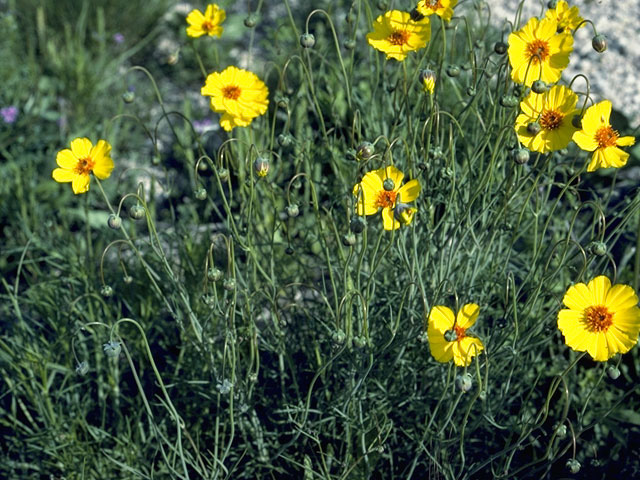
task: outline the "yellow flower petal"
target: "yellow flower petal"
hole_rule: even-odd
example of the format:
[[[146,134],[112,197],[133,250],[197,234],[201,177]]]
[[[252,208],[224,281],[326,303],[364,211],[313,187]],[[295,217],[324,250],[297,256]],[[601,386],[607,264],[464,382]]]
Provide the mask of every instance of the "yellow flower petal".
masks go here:
[[[64,149],[59,151],[56,157],[56,161],[59,167],[70,170],[74,169],[76,166],[79,159],[75,157],[70,149]]]
[[[625,310],[638,306],[638,297],[633,289],[627,285],[617,284],[610,288],[608,291],[605,302],[608,308],[616,310]]]
[[[104,140],[99,140],[97,144],[91,149],[91,157],[94,161],[93,174],[99,179],[103,180],[109,177],[114,167],[114,162],[110,157],[111,145]]]
[[[388,207],[382,209],[383,229],[388,231],[393,230],[400,229],[401,223],[397,221],[394,217],[393,211]]]
[[[429,327],[434,326],[432,327],[444,334],[444,332],[453,328],[455,320],[454,312],[449,308],[445,306],[434,306],[431,311],[429,317]]]
[[[92,147],[91,141],[87,138],[77,138],[71,141],[71,150],[74,156],[78,159],[84,159],[89,157]]]
[[[53,169],[52,175],[53,179],[57,182],[62,183],[72,182],[76,175],[72,170],[60,168]]]
[[[465,304],[458,312],[456,321],[456,325],[465,329],[469,328],[474,325],[478,317],[479,313],[479,306],[473,302],[469,304]]]
[[[619,146],[631,146],[635,144],[635,138],[632,136],[625,136],[623,137],[619,137],[615,143]]]
[[[611,287],[611,283],[609,279],[605,276],[601,275],[596,277],[589,282],[587,286],[590,292],[591,296],[591,303],[595,305],[604,305],[609,291]]]
[[[400,200],[404,203],[415,201],[418,196],[421,190],[421,185],[417,179],[412,179],[404,185],[398,189],[398,195],[400,196]]]
[[[89,188],[90,179],[90,175],[78,175],[76,174],[72,180],[72,189],[74,194],[78,194],[87,192]]]
[[[454,363],[458,366],[468,366],[471,362],[472,358],[485,349],[480,339],[474,337],[466,336],[459,341],[453,342],[452,350]]]
[[[578,131],[573,134],[572,140],[577,144],[580,149],[587,151],[594,151],[598,148],[598,144],[593,134],[588,134],[584,131]]]

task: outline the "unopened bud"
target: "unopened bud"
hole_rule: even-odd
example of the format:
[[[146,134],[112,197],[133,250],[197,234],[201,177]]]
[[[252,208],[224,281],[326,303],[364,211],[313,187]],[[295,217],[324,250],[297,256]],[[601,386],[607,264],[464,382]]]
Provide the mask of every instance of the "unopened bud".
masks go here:
[[[522,165],[528,162],[530,157],[530,151],[525,148],[514,148],[511,152],[511,156],[515,163]]]
[[[449,65],[446,70],[447,75],[450,77],[457,77],[460,73],[460,69],[458,66],[454,65]]]
[[[619,369],[617,367],[613,366],[609,366],[606,372],[610,379],[615,380],[619,378],[621,373]]]
[[[303,33],[300,37],[300,45],[304,48],[313,48],[315,44],[315,38],[313,34],[309,33]]]
[[[133,277],[129,275],[125,275],[123,278],[123,282],[126,284],[131,284],[133,281]]]
[[[362,233],[366,227],[366,223],[365,219],[361,216],[353,216],[350,221],[350,231],[356,234]]]
[[[278,143],[281,147],[286,148],[291,146],[293,142],[293,139],[291,135],[287,134],[279,134],[277,138]]]
[[[603,242],[592,242],[589,247],[591,253],[597,256],[602,256],[606,255],[607,251],[607,247],[605,243]]]
[[[599,53],[603,53],[607,48],[607,41],[605,36],[601,34],[597,34],[599,35],[594,36],[592,40],[592,45],[593,49]]]
[[[118,357],[121,352],[121,346],[120,342],[116,341],[110,341],[104,344],[103,345],[103,350],[107,357],[111,358],[115,358]]]
[[[424,92],[427,93],[433,94],[435,89],[436,79],[436,75],[434,71],[430,69],[423,69],[420,73],[419,78],[423,88]]]
[[[246,17],[245,16],[244,23],[245,27],[250,28],[251,28],[255,27],[258,22],[258,18],[257,15],[252,13]]]
[[[260,177],[265,177],[268,173],[270,166],[269,161],[265,158],[259,157],[254,161],[253,165],[255,173]]]
[[[537,80],[532,83],[531,89],[534,93],[541,94],[546,92],[549,90],[549,86],[543,81],[541,80]]]
[[[143,218],[145,214],[145,210],[142,206],[138,205],[134,205],[130,207],[129,212],[129,216],[133,219],[137,220]]]
[[[375,148],[373,144],[369,142],[362,142],[358,147],[356,153],[356,158],[359,160],[366,160],[373,156],[375,152]]]
[[[425,18],[417,9],[418,8],[415,8],[411,10],[410,15],[411,20],[415,21],[413,22],[418,22]]]
[[[226,278],[223,283],[223,288],[228,291],[233,291],[236,287],[236,282],[234,278],[230,277]]]
[[[573,458],[568,460],[567,459],[566,465],[567,469],[573,474],[577,474],[580,470],[581,469],[581,465],[579,461]]]
[[[343,45],[345,49],[349,50],[353,50],[356,46],[356,42],[352,39],[348,39],[344,41]]]
[[[506,53],[508,49],[508,44],[504,42],[500,41],[494,44],[494,52],[500,55],[502,55]]]
[[[455,381],[456,386],[461,392],[465,393],[469,392],[472,388],[473,384],[472,378],[470,374],[466,373],[467,374],[458,375]]]
[[[206,189],[201,187],[201,188],[195,190],[194,195],[197,200],[205,200],[207,197],[207,193]]]
[[[541,127],[539,123],[537,122],[532,122],[527,125],[526,129],[529,134],[536,135],[541,131]]]
[[[386,178],[383,182],[383,187],[385,191],[393,191],[395,187],[395,185],[392,179],[390,178]]]
[[[122,94],[122,99],[125,103],[129,104],[135,101],[135,93],[132,91],[127,91]]]
[[[212,267],[207,270],[207,279],[212,282],[216,282],[220,280],[223,276],[223,272],[219,269],[215,267]]]
[[[223,167],[222,167],[218,169],[218,175],[220,179],[221,182],[226,182],[229,178],[229,170]]]
[[[108,218],[108,226],[112,229],[118,229],[121,227],[122,221],[121,217],[115,214],[110,214]]]
[[[84,376],[89,370],[89,364],[85,361],[81,361],[76,367],[75,371],[77,375]]]
[[[518,100],[516,96],[507,94],[508,95],[503,95],[500,100],[500,105],[506,108],[512,108],[518,105]]]
[[[107,285],[103,285],[101,288],[100,292],[103,297],[108,298],[112,296],[113,294],[113,289],[111,286]]]
[[[356,237],[354,233],[350,232],[342,236],[342,242],[344,246],[349,247],[355,245],[356,241]]]
[[[299,209],[298,205],[294,203],[287,206],[285,210],[289,218],[294,218],[298,216],[299,214]]]

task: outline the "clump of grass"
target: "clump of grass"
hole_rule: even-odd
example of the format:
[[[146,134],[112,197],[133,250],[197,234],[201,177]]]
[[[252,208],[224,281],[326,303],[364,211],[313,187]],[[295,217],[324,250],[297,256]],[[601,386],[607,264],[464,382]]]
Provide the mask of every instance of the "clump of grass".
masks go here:
[[[490,24],[487,4],[458,5],[450,23],[431,15],[431,33],[426,47],[409,53],[404,61],[389,60],[368,45],[365,37],[384,10],[371,2],[326,2],[314,10],[285,3],[245,13],[228,4],[222,37],[186,38],[186,23],[161,33],[172,21],[158,1],[142,35],[123,30],[124,44],[106,45],[111,20],[128,10],[92,14],[88,1],[73,25],[66,16],[41,28],[51,12],[43,7],[6,14],[2,22],[22,22],[33,67],[1,74],[18,86],[20,74],[59,83],[61,90],[39,90],[49,106],[63,90],[66,106],[47,122],[27,90],[10,101],[22,102],[22,117],[1,144],[9,161],[0,167],[8,181],[0,186],[3,225],[0,362],[3,451],[0,472],[11,478],[349,478],[551,478],[580,471],[584,478],[605,476],[614,471],[634,475],[640,465],[626,446],[638,439],[638,349],[600,363],[567,347],[556,323],[568,286],[603,275],[637,288],[640,259],[636,251],[639,198],[628,168],[587,174],[588,156],[573,145],[546,154],[524,151],[513,127],[527,89],[512,82],[504,43],[511,24],[502,33]],[[228,133],[218,127],[219,116],[199,94],[207,76],[232,64],[253,71],[269,89],[269,110]],[[355,188],[367,173],[392,165],[420,184],[409,224],[385,231],[380,215],[358,216],[364,188]],[[109,140],[116,168],[107,180],[92,179],[88,194],[73,196],[71,189],[50,179],[56,152],[81,135]],[[446,305],[455,312],[469,302],[479,305],[479,317],[468,333],[480,339],[485,349],[464,366],[437,362],[431,354],[428,321],[432,307]],[[571,83],[585,105],[591,98],[586,77]],[[428,68],[435,74],[435,92],[425,92],[420,72]],[[150,45],[168,44],[173,56],[151,56]],[[53,124],[71,110],[75,113],[64,128]],[[86,40],[96,17],[97,45]],[[34,68],[42,58],[52,70]],[[57,54],[46,59],[44,43]]]

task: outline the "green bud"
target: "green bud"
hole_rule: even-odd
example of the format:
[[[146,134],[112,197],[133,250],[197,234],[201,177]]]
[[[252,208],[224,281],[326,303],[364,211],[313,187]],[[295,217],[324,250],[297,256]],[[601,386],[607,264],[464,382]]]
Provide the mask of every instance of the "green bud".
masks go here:
[[[362,142],[358,147],[356,153],[356,157],[359,161],[368,159],[375,154],[375,148],[373,144],[369,142]]]
[[[108,285],[103,285],[101,288],[100,292],[103,297],[108,298],[112,296],[114,292],[112,287]]]
[[[290,245],[285,248],[285,254],[289,255],[293,255],[295,252],[295,251]]]
[[[503,55],[507,52],[508,48],[508,44],[504,42],[500,41],[494,44],[494,51],[496,54]]]
[[[298,205],[294,203],[287,206],[285,210],[289,218],[294,218],[298,216],[299,214],[299,209]]]
[[[145,215],[145,208],[139,205],[134,205],[129,208],[129,215],[132,219],[137,220],[142,219]]]
[[[346,339],[346,337],[345,333],[341,330],[337,330],[332,333],[331,336],[332,341],[337,344],[343,344]]]
[[[350,221],[350,231],[356,234],[362,233],[366,227],[366,223],[365,219],[361,216],[353,216]]]
[[[343,45],[345,49],[349,50],[353,50],[356,46],[356,42],[352,39],[348,39],[344,41]]]
[[[601,34],[597,34],[599,35],[594,36],[592,40],[592,45],[593,49],[599,53],[603,53],[607,48],[607,41],[605,36]]]
[[[456,386],[461,392],[465,393],[469,392],[472,388],[473,384],[472,378],[470,374],[466,373],[467,374],[457,375],[455,382]]]
[[[287,148],[291,146],[293,142],[293,138],[291,135],[287,134],[279,134],[277,138],[277,140],[280,146],[284,148]]]
[[[123,278],[123,282],[126,284],[131,284],[133,281],[133,277],[129,275],[125,275]]]
[[[108,218],[108,226],[112,229],[118,229],[121,227],[122,221],[121,217],[115,214],[110,214]]]
[[[235,290],[236,286],[236,282],[234,278],[230,277],[226,278],[223,283],[223,288],[228,291],[232,291]]]
[[[572,125],[576,128],[581,129],[582,127],[582,116],[578,115],[575,115],[572,119]]]
[[[534,93],[541,94],[546,92],[549,90],[549,86],[543,81],[541,80],[537,80],[532,83],[531,89]]]
[[[254,28],[258,22],[258,17],[256,14],[252,13],[245,17],[244,22],[245,27],[250,28]]]
[[[116,341],[110,341],[104,344],[103,345],[103,350],[107,357],[111,358],[115,358],[118,357],[121,352],[121,346],[120,342]]]
[[[446,70],[446,72],[448,76],[453,78],[458,76],[460,73],[460,69],[458,66],[454,65],[449,65]]]
[[[548,9],[555,9],[557,6],[558,0],[549,0],[547,4]]]
[[[132,91],[127,91],[122,94],[122,99],[125,103],[129,104],[135,101],[135,93]]]
[[[511,152],[511,156],[515,163],[520,165],[524,164],[528,162],[530,157],[530,151],[525,148],[514,148]]]
[[[202,188],[197,189],[194,191],[194,195],[196,199],[201,201],[206,199],[207,197],[207,192],[205,188],[201,187]]]
[[[289,102],[287,97],[286,96],[278,95],[276,98],[276,103],[278,107],[283,109],[287,109],[288,107]]]
[[[350,247],[356,244],[356,237],[354,233],[350,232],[342,236],[342,242],[345,247]]]
[[[602,256],[606,255],[607,251],[607,247],[605,243],[603,242],[592,242],[589,247],[589,249],[591,253],[597,256]]]
[[[268,173],[270,167],[270,163],[267,159],[262,157],[257,157],[253,164],[254,172],[260,177],[265,177]]]
[[[568,460],[567,459],[566,465],[567,469],[573,474],[577,474],[580,470],[581,469],[581,465],[579,461],[573,458]]]
[[[362,336],[356,336],[353,341],[356,348],[364,348],[367,344],[367,343],[366,339]]]
[[[619,378],[621,373],[619,369],[617,367],[613,366],[609,366],[606,372],[610,379],[615,380]]]
[[[466,91],[467,95],[470,96],[475,96],[477,92],[476,91],[475,87],[471,86],[469,86]]]
[[[410,13],[410,17],[413,21],[418,22],[425,18],[417,9],[418,8],[413,8]]]
[[[541,130],[541,125],[537,122],[532,122],[528,124],[526,128],[527,132],[533,135],[537,135]]]
[[[220,179],[221,182],[226,182],[229,178],[229,170],[223,167],[222,167],[218,169],[218,175]]]
[[[219,269],[215,267],[212,267],[207,270],[207,276],[208,280],[212,282],[216,282],[220,280],[223,276],[223,272]]]
[[[388,2],[385,0],[381,0],[377,2],[377,8],[383,11],[388,9]]]
[[[388,178],[386,178],[383,182],[383,187],[385,191],[393,191],[395,187],[395,185],[392,179]]]
[[[567,434],[567,429],[566,425],[562,424],[562,425],[557,426],[555,430],[558,438],[564,438]]]
[[[503,95],[500,100],[500,105],[506,108],[512,108],[517,106],[519,102],[517,97],[513,95],[507,94],[508,95]]]
[[[77,366],[75,370],[76,374],[83,376],[89,371],[89,364],[85,361],[81,361]]]
[[[315,38],[313,34],[309,33],[303,33],[300,37],[300,44],[303,48],[307,49],[308,48],[313,48],[315,44]]]

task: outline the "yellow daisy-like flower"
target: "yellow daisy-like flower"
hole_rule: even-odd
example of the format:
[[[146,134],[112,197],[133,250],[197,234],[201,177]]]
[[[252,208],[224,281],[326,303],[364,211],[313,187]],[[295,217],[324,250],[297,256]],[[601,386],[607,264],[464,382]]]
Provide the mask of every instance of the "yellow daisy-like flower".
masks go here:
[[[223,72],[216,72],[208,75],[205,85],[201,90],[202,96],[211,96],[210,103],[211,109],[218,113],[222,113],[220,124],[224,130],[229,131],[237,126],[244,127],[248,126],[253,119],[265,113],[268,106],[268,87],[253,73],[230,65]]]
[[[111,145],[104,140],[100,140],[94,147],[88,138],[76,138],[70,143],[71,148],[59,151],[56,157],[56,161],[59,167],[53,170],[52,175],[53,179],[60,183],[64,183],[71,182],[74,194],[86,193],[89,189],[90,179],[90,173],[93,173],[98,179],[102,180],[109,177],[114,167],[114,163],[110,156]]]
[[[353,187],[353,193],[357,198],[357,215],[375,215],[382,207],[383,229],[388,230],[396,230],[403,224],[410,224],[417,209],[408,205],[416,199],[420,192],[421,187],[417,179],[411,180],[401,187],[404,176],[402,172],[393,166],[389,166],[365,174],[361,182]]]
[[[610,101],[606,100],[587,108],[582,120],[582,130],[575,132],[572,139],[582,150],[594,152],[586,171],[592,172],[600,168],[614,167],[618,168],[624,166],[628,160],[629,154],[618,148],[618,146],[632,146],[635,142],[635,138],[631,136],[620,137],[618,131],[614,130],[609,122],[612,106]]]
[[[189,25],[186,30],[188,36],[190,37],[197,38],[203,35],[215,36],[220,37],[223,31],[222,23],[226,17],[226,12],[216,4],[209,4],[204,14],[200,10],[196,9],[192,10],[188,15],[186,20]]]
[[[453,360],[456,366],[466,366],[470,364],[473,357],[480,353],[484,348],[482,341],[476,337],[468,335],[467,330],[475,324],[479,314],[479,305],[471,303],[463,306],[455,317],[452,310],[445,306],[436,306],[431,310],[428,321],[428,338],[431,354],[439,362],[445,363]]]
[[[577,95],[567,87],[556,85],[543,94],[530,93],[520,104],[521,113],[516,119],[515,128],[518,139],[528,150],[544,153],[559,150],[568,146],[576,129],[572,124],[573,117],[579,113],[576,109]]]
[[[450,21],[453,15],[453,9],[456,5],[458,0],[420,0],[417,5],[416,8],[419,13],[425,16],[435,14],[441,17],[445,21]]]
[[[511,76],[513,81],[517,83],[523,83],[527,86],[531,86],[534,81],[539,79],[548,83],[555,83],[560,79],[562,71],[566,68],[569,62],[569,56],[573,49],[573,36],[569,33],[557,33],[558,25],[555,19],[544,18],[540,21],[533,16],[523,28],[510,34],[508,38],[508,53],[510,64],[512,68]]]
[[[580,16],[578,7],[576,6],[569,7],[568,3],[564,0],[560,0],[557,4],[555,8],[547,10],[545,14],[546,18],[556,20],[557,24],[557,31],[560,32],[567,30],[573,31],[585,25],[581,22],[585,19]]]
[[[579,283],[569,288],[563,299],[563,303],[568,308],[560,310],[558,314],[558,327],[564,336],[566,344],[575,351],[588,352],[595,361],[606,361],[617,353],[626,353],[637,343],[640,326],[640,308],[638,308],[638,297],[630,286],[619,284],[612,286],[610,280],[605,276],[598,276],[587,284]]]
[[[406,57],[408,52],[417,50],[425,47],[430,38],[431,32],[429,19],[426,17],[418,21],[414,21],[411,17],[410,13],[396,10],[386,12],[378,17],[373,25],[373,32],[368,33],[366,36],[368,43],[374,48],[386,54],[386,59],[393,58],[399,61],[403,61]]]
[[[420,74],[420,80],[422,84],[422,88],[425,93],[433,94],[435,89],[436,81],[436,76],[435,72],[429,69],[423,69]]]

